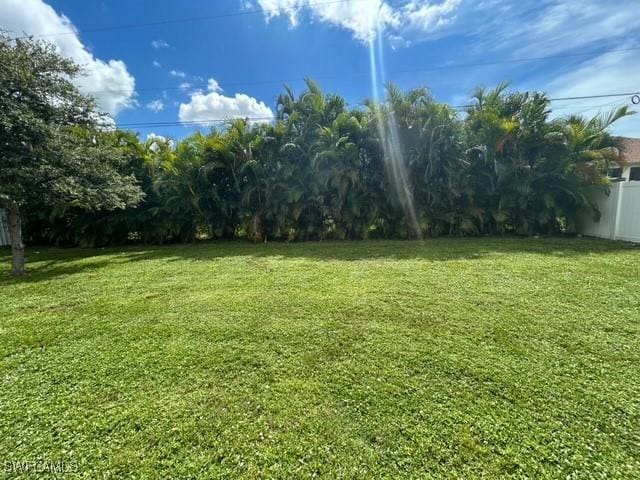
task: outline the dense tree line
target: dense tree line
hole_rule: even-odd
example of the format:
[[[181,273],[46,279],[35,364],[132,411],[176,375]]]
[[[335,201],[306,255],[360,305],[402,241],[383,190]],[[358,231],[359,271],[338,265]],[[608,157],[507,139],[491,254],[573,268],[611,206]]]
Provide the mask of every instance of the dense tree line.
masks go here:
[[[28,231],[31,241],[60,244],[103,245],[136,241],[156,243],[191,241],[200,238],[248,238],[252,241],[387,238],[413,238],[442,235],[515,234],[548,234],[574,231],[578,215],[584,212],[599,215],[592,200],[593,186],[607,187],[606,167],[618,154],[615,141],[606,131],[615,120],[629,113],[625,108],[589,120],[576,116],[550,120],[550,101],[543,93],[509,92],[505,84],[491,90],[477,89],[470,107],[461,114],[445,104],[439,103],[423,87],[405,92],[389,84],[385,103],[368,102],[361,108],[349,108],[341,96],[325,94],[314,81],[307,81],[307,87],[298,97],[288,88],[278,97],[276,122],[256,125],[244,120],[235,120],[208,133],[196,133],[176,143],[154,137],[142,143],[135,134],[119,131],[111,133],[111,143],[127,157],[122,174],[135,176],[146,196],[139,206],[113,211],[85,211],[70,204],[53,210],[37,203],[29,212]]]
[[[136,241],[148,243],[185,242],[203,238],[218,239],[247,238],[254,241],[389,238],[417,238],[442,235],[515,234],[574,232],[577,217],[584,212],[599,215],[591,197],[594,187],[607,189],[606,168],[617,156],[616,140],[607,133],[609,125],[628,113],[626,107],[589,120],[575,116],[552,120],[549,100],[543,93],[511,92],[502,84],[492,90],[478,89],[466,111],[461,112],[437,102],[424,87],[404,92],[389,84],[384,102],[367,101],[359,108],[349,107],[340,95],[326,94],[310,79],[299,96],[287,87],[278,98],[274,122],[258,124],[236,119],[205,133],[196,133],[176,143],[156,136],[142,142],[136,134],[115,129],[107,116],[97,111],[93,99],[83,96],[72,82],[82,68],[61,56],[51,44],[27,38],[11,39],[0,31],[0,207],[8,211],[14,274],[24,274],[24,229],[28,242],[62,245],[110,245]]]

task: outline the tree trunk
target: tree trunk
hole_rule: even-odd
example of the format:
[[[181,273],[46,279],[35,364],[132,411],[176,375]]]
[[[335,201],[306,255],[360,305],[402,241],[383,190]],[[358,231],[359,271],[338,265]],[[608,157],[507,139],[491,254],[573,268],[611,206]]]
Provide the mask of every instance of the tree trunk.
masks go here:
[[[25,274],[25,256],[24,252],[25,248],[23,243],[22,234],[22,227],[19,207],[16,201],[10,201],[8,213],[9,227],[9,231],[11,243],[12,257],[12,274],[18,276]]]
[[[251,235],[253,238],[254,243],[262,243],[264,240],[264,234],[261,215],[259,213],[255,213],[252,218],[251,225]]]

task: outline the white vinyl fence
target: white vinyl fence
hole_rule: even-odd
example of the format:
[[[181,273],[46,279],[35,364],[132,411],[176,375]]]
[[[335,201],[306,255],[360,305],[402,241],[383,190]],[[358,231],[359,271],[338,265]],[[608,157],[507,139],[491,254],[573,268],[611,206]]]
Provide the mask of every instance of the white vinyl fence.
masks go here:
[[[5,211],[0,208],[0,246],[9,245],[10,243],[8,227]]]
[[[592,218],[583,218],[580,227],[580,232],[585,235],[640,243],[640,181],[627,181],[616,183],[611,186],[611,192],[609,196],[602,194],[598,196],[598,205],[602,216],[598,222],[594,222]]]

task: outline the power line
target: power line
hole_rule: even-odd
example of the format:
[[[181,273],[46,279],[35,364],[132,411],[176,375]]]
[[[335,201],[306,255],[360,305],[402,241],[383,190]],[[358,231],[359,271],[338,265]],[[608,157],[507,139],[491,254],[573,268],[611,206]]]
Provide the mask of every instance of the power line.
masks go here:
[[[432,71],[454,69],[458,68],[479,67],[526,62],[568,58],[584,56],[599,55],[606,53],[626,52],[640,50],[640,46],[621,49],[616,49],[587,52],[571,53],[556,55],[534,57],[499,60],[494,61],[460,64],[444,65],[425,68],[417,70],[400,70],[395,72],[396,74],[409,73],[413,73],[417,71]]]
[[[199,126],[226,122],[234,118],[227,118],[211,119],[205,120],[183,121],[152,122],[126,123],[116,125],[120,127],[161,127],[184,126]],[[240,118],[250,121],[264,121],[275,120],[275,117],[271,116],[266,116],[262,117],[244,117]]]
[[[593,99],[600,98],[619,97],[628,96],[630,97],[638,94],[640,92],[629,92],[625,93],[605,94],[597,95],[579,96],[569,97],[551,98],[550,101],[568,101],[572,100]]]
[[[129,123],[124,123],[118,124],[118,127],[125,128],[157,128],[183,126],[205,126],[217,123],[221,123],[231,120],[231,118],[220,118],[216,119],[211,119],[188,121],[147,122]],[[631,93],[619,93],[564,97],[550,98],[549,101],[561,101],[606,98],[637,95],[637,91]],[[249,121],[265,121],[274,120],[276,117],[246,117],[245,119]],[[459,110],[473,107],[473,104],[468,104],[464,105],[453,105],[452,108]],[[598,108],[606,105],[597,105],[589,106],[589,108]],[[570,107],[559,107],[559,109],[565,109]],[[585,106],[579,106],[576,108],[581,108]],[[615,102],[608,102],[610,104]]]
[[[126,24],[90,28],[86,29],[82,29],[82,33],[89,33],[118,30],[133,29],[157,26],[204,21],[249,15],[270,13],[270,9],[258,8],[212,15],[187,17],[176,19],[166,19],[149,22]],[[337,4],[350,2],[365,1],[363,0],[330,0],[324,2],[310,3],[278,8],[278,15],[282,12],[295,11],[310,7]],[[13,39],[38,38],[46,38],[51,37],[78,34],[73,30],[68,31],[45,34],[24,35]]]
[[[620,99],[615,99],[609,102],[596,104],[587,105],[583,104],[577,105],[565,105],[558,107],[554,107],[552,111],[567,110],[572,110],[577,114],[581,114],[589,110],[602,108],[605,107],[612,107],[619,108],[625,104],[620,104]]]
[[[464,63],[443,65],[413,69],[407,69],[390,72],[389,75],[393,75],[464,68],[469,68],[500,65],[505,64],[521,63],[586,56],[599,55],[606,53],[628,52],[640,50],[640,46],[616,49],[545,56],[500,60],[485,62]],[[256,14],[270,13],[263,8],[213,15],[190,17],[179,19],[171,19],[142,23],[118,25],[88,29],[83,29],[83,32],[94,32],[182,23]],[[303,76],[294,79],[284,80],[274,80],[225,82],[225,86],[242,86],[289,83],[303,81]],[[331,0],[323,2],[311,3],[279,8],[278,12],[294,11],[309,7],[363,1],[365,0]],[[571,97],[551,99],[553,101],[573,100],[588,98],[601,98],[617,96],[628,96],[636,94],[637,92],[628,93]],[[341,78],[369,76],[369,73],[357,73],[348,75],[327,75],[315,76],[311,78],[322,80]],[[36,38],[75,34],[74,30],[49,34],[31,35],[15,38],[25,38],[32,37]],[[150,91],[183,90],[181,86],[173,87],[149,87],[135,90],[138,91]],[[84,93],[89,94],[128,92],[128,90],[108,89],[104,90],[90,91]],[[207,88],[209,84],[191,84],[191,88]]]
[[[471,68],[506,64],[521,63],[578,57],[599,55],[607,53],[613,53],[635,51],[640,50],[640,46],[621,49],[615,49],[546,56],[499,60],[488,62],[484,62],[462,63],[400,70],[388,73],[388,75],[400,75],[408,73],[414,73],[430,71],[436,71],[463,68]],[[247,81],[221,82],[225,87],[236,86],[253,86],[271,84],[279,84],[303,81],[305,77],[298,77],[298,78],[286,80],[269,80]],[[361,77],[369,76],[369,73],[352,73],[350,74],[311,76],[314,80],[324,80]],[[184,90],[183,86],[172,87],[150,87],[135,90],[141,92],[148,91],[155,91]],[[124,90],[106,89],[108,90],[89,91],[84,93],[89,94],[128,92]],[[195,84],[190,84],[190,88],[207,88],[208,84],[200,83]]]

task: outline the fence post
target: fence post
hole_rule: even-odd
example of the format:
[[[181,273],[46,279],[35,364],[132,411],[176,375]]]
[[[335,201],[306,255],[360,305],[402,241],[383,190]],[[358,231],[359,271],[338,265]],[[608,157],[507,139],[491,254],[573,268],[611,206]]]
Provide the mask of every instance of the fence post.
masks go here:
[[[616,184],[618,190],[618,194],[615,209],[615,217],[613,231],[612,239],[617,241],[619,232],[622,207],[622,200],[624,189],[624,185],[628,180],[624,173],[629,174],[631,173],[627,171],[628,167],[623,170],[623,177],[625,180]]]

